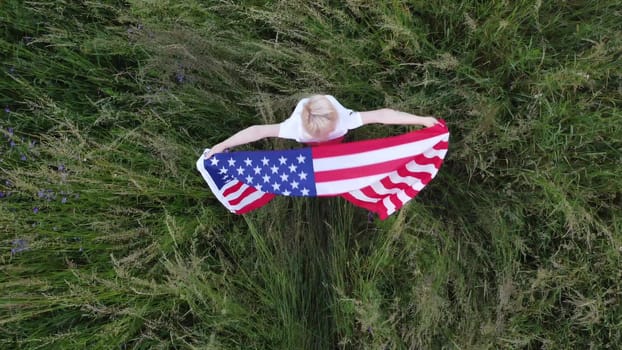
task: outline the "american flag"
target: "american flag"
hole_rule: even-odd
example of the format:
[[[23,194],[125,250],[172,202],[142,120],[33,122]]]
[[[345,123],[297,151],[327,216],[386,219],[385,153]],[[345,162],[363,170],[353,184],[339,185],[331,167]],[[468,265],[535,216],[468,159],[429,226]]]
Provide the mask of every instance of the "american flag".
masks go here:
[[[209,160],[201,156],[197,162],[197,168],[218,200],[233,213],[242,214],[265,205],[276,195],[309,197],[314,196],[340,196],[356,205],[377,213],[381,219],[385,219],[418,194],[437,173],[447,152],[449,133],[445,122],[441,120],[437,125],[398,136],[332,145],[326,145],[289,150],[267,151],[246,151],[214,154]]]

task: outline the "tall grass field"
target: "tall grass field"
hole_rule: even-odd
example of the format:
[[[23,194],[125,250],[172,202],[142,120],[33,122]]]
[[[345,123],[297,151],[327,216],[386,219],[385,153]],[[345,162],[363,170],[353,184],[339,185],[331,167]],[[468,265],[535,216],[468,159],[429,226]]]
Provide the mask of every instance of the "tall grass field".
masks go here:
[[[5,0],[0,2],[0,349],[622,349],[622,7],[619,0],[378,1],[228,0],[45,0],[39,1]],[[299,99],[315,93],[331,94],[349,108],[362,111],[385,107],[445,119],[451,132],[450,150],[438,175],[420,195],[384,222],[339,198],[277,198],[268,205],[241,217],[230,213],[215,198],[194,166],[204,149],[253,124],[278,123],[288,117]],[[351,131],[350,141],[398,135],[415,127],[371,125]],[[281,139],[266,139],[238,149],[282,149],[301,146]]]

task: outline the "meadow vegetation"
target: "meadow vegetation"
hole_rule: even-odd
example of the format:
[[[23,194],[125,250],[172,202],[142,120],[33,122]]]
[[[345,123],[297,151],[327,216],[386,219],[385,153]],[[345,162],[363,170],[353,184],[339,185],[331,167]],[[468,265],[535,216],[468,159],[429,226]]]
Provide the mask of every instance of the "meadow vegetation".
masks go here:
[[[30,1],[4,0],[0,8],[0,349],[616,349],[622,344],[622,94],[622,12],[618,1],[437,1],[303,1],[299,0],[197,1]],[[204,149],[248,125],[285,120],[299,98],[317,92],[332,94],[352,110],[388,107],[446,119],[452,134],[448,156],[436,179],[410,204],[385,221],[368,220],[367,212],[336,198],[303,199],[277,198],[266,207],[241,217],[227,213],[210,192],[193,165]],[[403,126],[370,126],[352,131],[351,140],[396,135],[411,128]],[[245,149],[299,147],[293,143],[272,139],[241,147]]]

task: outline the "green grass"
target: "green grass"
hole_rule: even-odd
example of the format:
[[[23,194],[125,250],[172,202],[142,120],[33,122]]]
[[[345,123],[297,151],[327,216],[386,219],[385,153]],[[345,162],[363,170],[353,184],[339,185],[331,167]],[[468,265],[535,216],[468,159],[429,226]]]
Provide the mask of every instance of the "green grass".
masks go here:
[[[104,1],[25,2],[10,0],[0,3],[0,192],[0,347],[10,349],[501,349],[615,349],[622,343],[622,179],[617,175],[622,165],[622,36],[618,1],[547,1],[484,2],[411,1],[349,2],[261,1]],[[204,148],[249,125],[284,120],[300,97],[317,92],[330,93],[355,111],[388,107],[447,119],[452,135],[450,150],[438,177],[417,198],[386,221],[367,222],[367,213],[339,199],[276,199],[264,208],[240,217],[228,213],[210,193],[193,164]],[[370,126],[352,131],[352,140],[403,133],[408,127]],[[264,140],[243,149],[296,146],[281,140]]]

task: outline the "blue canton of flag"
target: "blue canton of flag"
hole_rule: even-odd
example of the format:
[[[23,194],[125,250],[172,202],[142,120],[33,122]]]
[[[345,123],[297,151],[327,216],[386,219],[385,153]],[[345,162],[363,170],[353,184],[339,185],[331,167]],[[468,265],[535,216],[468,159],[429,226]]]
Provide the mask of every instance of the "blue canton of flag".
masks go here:
[[[205,167],[210,173],[217,186],[221,188],[224,184],[235,179],[255,188],[259,191],[288,196],[315,196],[316,192],[311,152],[310,148],[290,150],[284,150],[276,152],[263,152],[243,151],[231,153],[219,153],[204,161]]]

